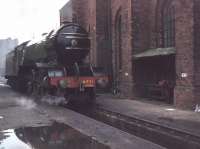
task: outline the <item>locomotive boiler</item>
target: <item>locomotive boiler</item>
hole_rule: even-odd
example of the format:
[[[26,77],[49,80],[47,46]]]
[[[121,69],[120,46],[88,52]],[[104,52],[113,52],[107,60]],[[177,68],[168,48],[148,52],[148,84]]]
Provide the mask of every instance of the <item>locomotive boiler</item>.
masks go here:
[[[6,76],[5,76],[8,80],[8,84],[13,88],[32,95],[42,95],[40,96],[48,95],[65,97],[66,102],[76,99],[82,99],[88,102],[92,103],[95,98],[95,91],[97,79],[94,75],[93,69],[90,64],[86,63],[88,55],[90,51],[90,41],[88,33],[80,26],[76,24],[72,23],[68,23],[56,31],[52,31],[46,35],[44,39],[39,42],[34,43],[30,41],[25,42],[16,47],[14,50],[7,54],[6,59]],[[107,81],[105,77],[103,78],[97,78],[99,79],[103,79],[105,84]]]

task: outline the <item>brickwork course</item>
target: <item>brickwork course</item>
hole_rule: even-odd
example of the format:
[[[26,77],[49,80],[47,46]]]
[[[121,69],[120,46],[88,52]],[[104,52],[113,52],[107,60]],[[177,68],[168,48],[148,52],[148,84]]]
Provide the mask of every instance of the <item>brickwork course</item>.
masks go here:
[[[71,13],[73,20],[80,24],[90,33],[91,39],[91,49],[90,59],[93,64],[98,67],[104,67],[107,73],[111,76],[113,83],[120,91],[121,95],[134,99],[137,97],[141,97],[148,98],[147,94],[151,94],[148,86],[157,86],[160,80],[168,80],[171,84],[170,97],[170,102],[179,108],[194,109],[196,104],[200,104],[200,54],[199,50],[200,44],[199,40],[200,38],[200,8],[200,0],[113,0],[72,0],[65,5],[69,5],[70,2]],[[165,51],[167,47],[175,49],[175,53],[162,55],[154,52],[154,56],[148,57],[140,57],[139,61],[133,57],[139,54],[143,55],[145,51],[159,48],[163,48],[160,50]],[[62,14],[67,8],[63,7],[60,11]],[[61,15],[61,19],[62,20],[66,19],[65,15]],[[166,103],[169,100],[163,99]]]

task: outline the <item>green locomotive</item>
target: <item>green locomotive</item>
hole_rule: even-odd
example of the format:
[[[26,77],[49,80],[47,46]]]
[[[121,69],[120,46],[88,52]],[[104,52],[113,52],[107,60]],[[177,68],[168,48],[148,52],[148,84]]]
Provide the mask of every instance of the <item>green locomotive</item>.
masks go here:
[[[95,98],[95,91],[97,79],[94,75],[91,65],[86,64],[85,62],[90,51],[90,41],[88,33],[80,26],[76,24],[72,23],[68,23],[60,28],[58,31],[53,31],[46,35],[44,39],[37,43],[33,43],[30,41],[25,42],[16,47],[14,50],[7,54],[6,59],[6,74],[5,76],[8,80],[8,84],[13,88],[20,91],[25,92],[28,94],[40,95],[43,96],[49,94],[54,96],[58,96],[65,97],[66,102],[77,99],[85,100],[92,103]],[[107,81],[104,76],[104,82]]]

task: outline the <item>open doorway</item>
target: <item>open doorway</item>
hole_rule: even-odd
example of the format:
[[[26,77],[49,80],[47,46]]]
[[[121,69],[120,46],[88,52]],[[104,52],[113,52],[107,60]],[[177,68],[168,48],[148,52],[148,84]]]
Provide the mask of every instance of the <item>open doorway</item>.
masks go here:
[[[135,85],[137,96],[153,100],[158,100],[167,103],[173,104],[174,98],[174,90],[176,78],[175,77],[175,55],[168,55],[166,56],[161,56],[145,57],[138,59],[134,60],[134,77]]]

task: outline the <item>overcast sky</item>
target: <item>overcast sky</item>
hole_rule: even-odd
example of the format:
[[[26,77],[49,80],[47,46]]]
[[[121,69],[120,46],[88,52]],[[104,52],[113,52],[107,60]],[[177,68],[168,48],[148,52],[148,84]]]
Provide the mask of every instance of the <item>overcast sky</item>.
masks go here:
[[[68,0],[0,0],[0,39],[4,39],[9,37],[14,38],[18,38],[20,42],[23,42],[24,40],[28,40],[32,38],[37,38],[43,33],[59,27],[59,10],[64,4],[68,2]]]

